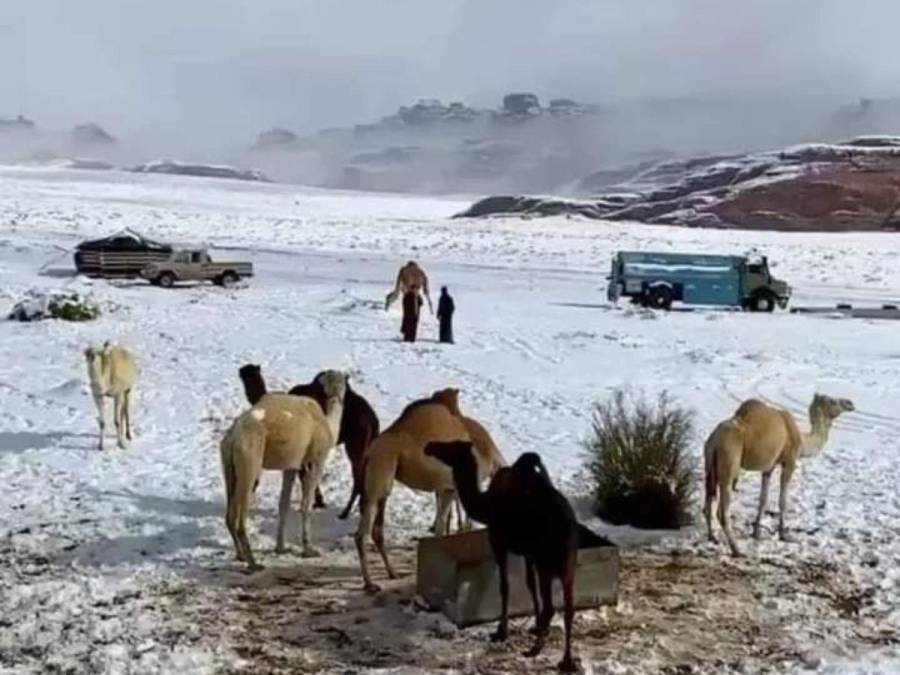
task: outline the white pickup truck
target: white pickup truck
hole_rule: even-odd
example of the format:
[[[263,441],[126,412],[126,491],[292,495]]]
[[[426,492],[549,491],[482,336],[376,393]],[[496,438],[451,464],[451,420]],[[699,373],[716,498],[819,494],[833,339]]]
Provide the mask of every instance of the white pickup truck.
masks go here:
[[[251,262],[214,262],[204,249],[175,251],[167,260],[150,263],[141,270],[140,275],[153,284],[168,288],[181,281],[209,281],[224,286],[230,286],[242,279],[253,276],[253,267]]]

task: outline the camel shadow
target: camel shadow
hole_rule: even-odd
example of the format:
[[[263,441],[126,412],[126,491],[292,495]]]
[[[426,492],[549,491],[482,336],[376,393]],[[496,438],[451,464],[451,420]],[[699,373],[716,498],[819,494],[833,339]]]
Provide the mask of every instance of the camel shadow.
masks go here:
[[[165,559],[186,549],[209,548],[220,548],[221,544],[214,537],[214,529],[211,525],[202,526],[195,522],[189,521],[165,527],[152,534],[133,534],[111,537],[102,536],[89,542],[71,544],[55,555],[55,562],[63,566],[74,565],[89,567],[100,567],[135,564],[152,560]],[[141,518],[129,518],[124,523],[131,529],[139,530],[158,523]],[[183,560],[168,560],[167,565],[171,567],[196,565],[196,561]]]
[[[60,449],[62,441],[78,438],[90,438],[96,440],[97,434],[63,432],[58,431],[54,432],[6,432],[0,431],[0,454],[24,452],[28,450],[40,450],[49,448]]]
[[[224,503],[192,499],[177,499],[137,493],[132,491],[123,490],[119,491],[94,491],[98,498],[114,497],[130,499],[144,512],[151,511],[161,515],[171,515],[201,518],[212,517],[221,517],[224,513]]]

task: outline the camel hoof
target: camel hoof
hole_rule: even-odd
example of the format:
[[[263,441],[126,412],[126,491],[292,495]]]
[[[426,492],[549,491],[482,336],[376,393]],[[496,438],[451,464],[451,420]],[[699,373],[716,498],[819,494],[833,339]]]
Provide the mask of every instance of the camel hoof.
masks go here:
[[[781,531],[779,535],[779,539],[783,542],[788,543],[792,543],[796,542],[796,538],[792,535],[785,531]]]
[[[303,550],[301,557],[309,559],[310,558],[316,558],[321,556],[321,552],[319,550],[310,547]]]
[[[274,548],[274,553],[279,554],[284,554],[289,552],[290,548],[287,546],[283,544],[279,545],[276,545],[275,550]]]
[[[578,668],[576,662],[571,657],[567,657],[558,663],[558,667],[559,671],[568,673],[577,672]]]
[[[493,642],[502,642],[507,640],[508,636],[508,630],[499,630],[499,629],[490,635],[490,640]]]
[[[761,539],[761,529],[759,528],[754,528],[752,534],[752,538],[757,541]]]
[[[734,548],[733,548],[731,553],[733,558],[740,558],[744,557],[744,556],[743,552],[738,549]]]
[[[341,513],[336,517],[340,520],[346,520],[349,516],[349,511],[345,511]]]
[[[536,643],[535,645],[523,653],[523,656],[530,658],[534,658],[538,656],[542,652],[544,645],[541,643]]]
[[[707,539],[709,543],[716,544],[718,544],[718,538],[714,535],[710,534]]]
[[[528,629],[529,634],[537,636],[546,635],[549,631],[548,627],[542,629],[540,625],[535,624],[535,625]]]
[[[373,594],[377,593],[381,591],[381,587],[379,585],[369,582],[364,585],[364,591],[369,594]]]

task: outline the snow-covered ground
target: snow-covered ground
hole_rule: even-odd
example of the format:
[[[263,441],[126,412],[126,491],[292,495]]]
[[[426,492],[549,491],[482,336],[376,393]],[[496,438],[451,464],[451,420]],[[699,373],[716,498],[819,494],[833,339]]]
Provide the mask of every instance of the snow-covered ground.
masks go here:
[[[768,253],[776,274],[795,286],[795,304],[900,301],[900,248],[895,234],[810,235],[692,230],[563,219],[468,221],[446,219],[469,201],[368,195],[201,179],[37,169],[0,169],[0,314],[30,289],[90,292],[106,312],[89,324],[0,322],[0,672],[56,672],[542,672],[556,663],[561,645],[559,626],[539,660],[522,659],[527,621],[517,620],[510,644],[492,645],[486,627],[462,631],[413,603],[414,538],[428,531],[434,500],[397,487],[389,504],[387,535],[403,576],[374,599],[361,593],[350,522],[336,521],[350,482],[345,458],[335,452],[324,488],[331,508],[317,514],[315,537],[326,555],[315,561],[272,554],[278,476],[266,474],[257,497],[252,537],[266,570],[249,576],[236,564],[222,518],[223,493],[216,446],[222,430],[245,405],[236,369],[245,362],[260,363],[272,389],[306,381],[322,367],[347,368],[386,424],[411,400],[446,386],[460,387],[463,410],[486,423],[508,459],[535,449],[571,493],[584,492],[581,445],[589,430],[591,403],[622,384],[654,396],[664,389],[697,413],[698,442],[746,396],[763,396],[802,415],[814,391],[853,399],[858,411],[839,419],[824,454],[803,464],[795,479],[789,521],[798,541],[776,542],[771,514],[763,542],[748,541],[758,480],[744,477],[733,513],[749,556],[735,561],[704,541],[699,529],[641,546],[626,532],[619,607],[578,614],[575,647],[587,672],[900,672],[900,411],[900,322],[705,311],[654,314],[606,306],[604,277],[614,250],[638,248],[741,253],[755,247]],[[258,276],[243,288],[188,287],[166,290],[135,282],[92,281],[66,275],[74,244],[128,226],[154,239],[213,246],[216,256],[253,260]],[[134,407],[136,438],[128,451],[97,452],[95,412],[88,392],[82,349],[107,338],[130,345],[140,357],[141,373]],[[398,266],[412,257],[424,264],[435,288],[447,284],[457,300],[456,346],[439,345],[435,320],[427,316],[417,344],[399,343],[399,313],[382,306]]]

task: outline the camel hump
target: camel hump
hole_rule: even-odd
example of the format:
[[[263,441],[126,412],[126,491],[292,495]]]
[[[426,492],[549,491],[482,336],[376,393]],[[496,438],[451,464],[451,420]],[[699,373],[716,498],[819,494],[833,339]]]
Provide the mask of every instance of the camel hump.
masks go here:
[[[756,414],[772,410],[772,407],[763,401],[754,398],[742,402],[734,414],[734,417],[743,420],[747,419]]]

